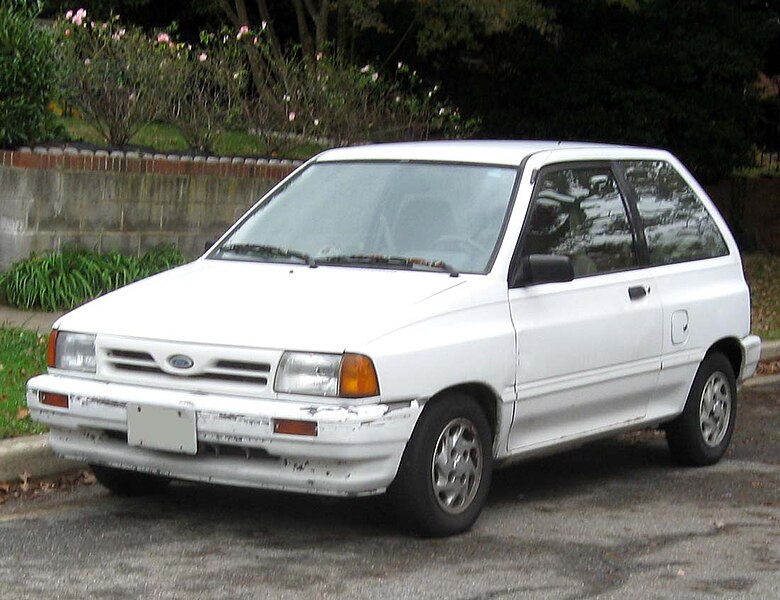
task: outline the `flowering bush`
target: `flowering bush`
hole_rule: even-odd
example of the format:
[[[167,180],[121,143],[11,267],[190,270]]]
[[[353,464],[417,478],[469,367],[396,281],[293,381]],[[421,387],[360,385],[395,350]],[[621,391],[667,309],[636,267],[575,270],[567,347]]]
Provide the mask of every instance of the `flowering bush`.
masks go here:
[[[53,41],[49,32],[35,27],[34,19],[38,11],[38,5],[26,0],[0,0],[0,146],[13,146],[24,143],[31,143],[49,138],[57,129],[53,116],[46,108],[50,100],[54,97],[57,83],[57,68],[52,56]]]
[[[65,84],[66,97],[98,130],[111,145],[124,146],[138,129],[156,118],[177,125],[190,147],[201,152],[211,152],[217,134],[244,116],[244,128],[262,134],[270,151],[279,151],[295,136],[328,139],[330,143],[465,136],[474,128],[474,122],[463,123],[456,109],[438,98],[438,86],[426,87],[414,71],[401,64],[388,76],[367,65],[359,68],[322,52],[308,58],[296,47],[285,53],[275,52],[265,34],[265,23],[256,32],[244,25],[233,31],[224,30],[217,34],[202,34],[199,46],[176,42],[167,30],[149,37],[136,29],[122,27],[116,17],[101,23],[90,21],[85,9],[68,11],[57,27],[68,78]]]
[[[162,118],[179,128],[190,147],[201,152],[211,152],[217,134],[233,120],[240,108],[240,98],[246,82],[245,55],[236,44],[228,44],[223,41],[228,34],[224,31],[220,37],[213,34],[201,34],[201,47],[173,43],[169,34],[164,32],[157,35],[157,44],[167,46],[173,58],[172,70],[166,86],[170,93],[169,110]]]
[[[417,74],[401,62],[390,76],[381,74],[369,64],[359,67],[347,63],[327,53],[317,53],[314,60],[307,60],[296,47],[281,59],[269,49],[261,31],[253,32],[243,27],[236,38],[242,41],[254,70],[255,87],[266,87],[259,96],[264,101],[258,101],[257,95],[247,96],[245,104],[245,114],[258,130],[269,132],[295,133],[307,137],[326,138],[336,143],[409,139],[426,139],[432,136],[443,137],[466,136],[474,130],[476,122],[462,120],[456,109],[438,97],[438,86],[427,87]],[[265,69],[259,86],[257,64]]]
[[[79,110],[111,146],[124,146],[138,130],[161,114],[173,60],[169,52],[161,51],[157,44],[139,30],[122,26],[116,17],[107,22],[97,23],[89,20],[85,9],[69,11],[57,25],[63,65],[66,72],[63,89],[66,99]]]

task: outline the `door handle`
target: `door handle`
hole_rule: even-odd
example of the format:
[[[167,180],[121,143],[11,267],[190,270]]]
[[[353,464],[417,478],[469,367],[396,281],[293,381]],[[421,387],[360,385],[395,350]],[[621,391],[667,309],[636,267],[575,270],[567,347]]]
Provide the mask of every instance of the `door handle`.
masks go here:
[[[640,299],[644,297],[648,294],[650,290],[641,285],[637,286],[633,286],[628,289],[629,296],[632,301]]]

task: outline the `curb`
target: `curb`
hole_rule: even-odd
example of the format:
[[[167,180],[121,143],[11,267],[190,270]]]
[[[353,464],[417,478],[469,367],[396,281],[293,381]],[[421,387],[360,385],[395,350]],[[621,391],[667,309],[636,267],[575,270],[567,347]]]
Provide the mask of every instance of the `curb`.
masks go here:
[[[22,481],[62,475],[69,472],[86,469],[86,465],[56,457],[48,445],[48,438],[46,434],[0,440],[0,482]]]
[[[775,360],[780,358],[780,341],[762,341],[761,347],[760,360],[765,361]]]
[[[15,481],[26,478],[31,479],[39,479],[47,477],[59,476],[66,473],[88,468],[85,464],[59,458],[51,450],[48,445],[48,437],[45,433],[40,435],[30,436],[0,440],[0,482]],[[761,361],[774,360],[780,358],[780,341],[762,342],[761,355]],[[780,383],[780,375],[771,375],[767,376],[754,377],[741,384],[749,388],[776,384]],[[55,315],[44,317],[41,329],[46,329],[45,322]],[[5,316],[0,312],[0,324]]]

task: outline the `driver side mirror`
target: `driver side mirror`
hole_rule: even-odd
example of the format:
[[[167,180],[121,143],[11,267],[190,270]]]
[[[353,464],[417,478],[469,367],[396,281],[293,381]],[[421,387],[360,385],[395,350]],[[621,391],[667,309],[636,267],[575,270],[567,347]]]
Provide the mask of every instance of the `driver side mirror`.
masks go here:
[[[510,287],[515,288],[547,283],[567,282],[574,280],[574,270],[570,257],[558,255],[552,255],[532,254],[521,258],[520,263],[510,283]]]

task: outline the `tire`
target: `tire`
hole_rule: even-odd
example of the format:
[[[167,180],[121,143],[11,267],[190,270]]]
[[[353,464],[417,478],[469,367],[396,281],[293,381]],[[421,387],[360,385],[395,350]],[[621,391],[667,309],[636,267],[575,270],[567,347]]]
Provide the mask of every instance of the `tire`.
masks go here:
[[[89,465],[98,482],[114,494],[120,496],[133,497],[156,494],[164,490],[171,483],[169,478],[150,474],[99,465],[91,464]]]
[[[474,400],[463,394],[449,394],[432,401],[424,410],[407,445],[396,478],[387,493],[399,522],[404,526],[425,536],[441,537],[461,533],[470,529],[479,515],[485,503],[492,475],[492,438],[490,426],[483,410]]]
[[[719,461],[725,453],[731,440],[736,419],[737,405],[736,381],[732,365],[726,357],[718,352],[705,357],[696,374],[683,411],[680,415],[666,426],[666,435],[668,444],[673,457],[679,464],[691,466],[704,466],[713,464]]]

